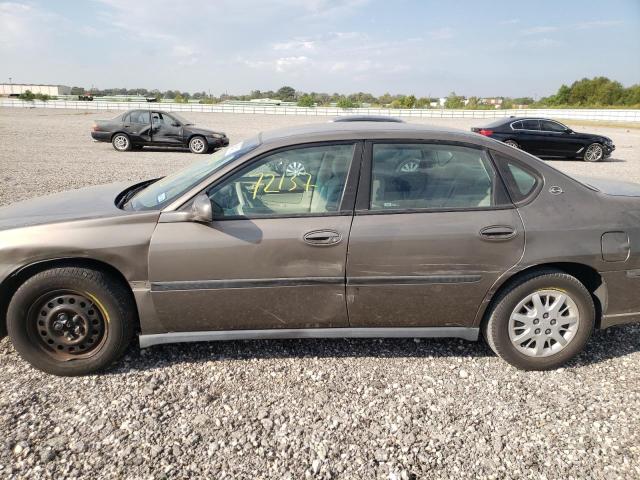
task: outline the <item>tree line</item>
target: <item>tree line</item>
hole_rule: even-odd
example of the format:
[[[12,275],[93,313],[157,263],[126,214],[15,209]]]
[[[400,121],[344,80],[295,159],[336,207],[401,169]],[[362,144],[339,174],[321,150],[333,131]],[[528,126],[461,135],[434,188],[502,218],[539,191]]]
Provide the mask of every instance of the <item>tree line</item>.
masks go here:
[[[94,89],[89,91],[77,86],[71,89],[71,95],[82,95],[89,93],[95,96],[134,95],[184,102],[195,100],[201,103],[217,103],[227,100],[238,100],[245,101],[268,98],[288,102],[294,102],[299,106],[310,107],[336,105],[341,108],[354,108],[366,105],[374,107],[403,108],[430,108],[433,103],[437,103],[439,99],[431,97],[419,97],[412,95],[386,93],[377,97],[364,91],[350,94],[307,92],[298,91],[290,86],[284,86],[275,91],[271,90],[266,91],[254,90],[245,95],[235,95],[223,94],[219,96],[213,96],[204,91],[191,93],[186,91],[170,90],[150,90],[143,88],[128,89],[124,88]],[[569,86],[563,84],[555,94],[535,100],[531,97],[494,97],[500,109],[508,109],[524,106],[535,108],[585,107],[623,107],[640,108],[640,83],[625,88],[620,82],[604,77],[596,77],[591,79],[585,78],[574,82]],[[476,96],[466,97],[452,92],[446,98],[443,108],[490,109],[496,108],[496,103],[488,103],[485,99]]]

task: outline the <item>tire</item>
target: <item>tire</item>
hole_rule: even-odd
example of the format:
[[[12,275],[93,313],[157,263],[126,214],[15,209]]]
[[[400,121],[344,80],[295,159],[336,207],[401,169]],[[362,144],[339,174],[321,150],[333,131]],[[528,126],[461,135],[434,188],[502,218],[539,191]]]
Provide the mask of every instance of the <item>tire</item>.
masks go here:
[[[503,143],[517,149],[520,149],[520,147],[518,143],[515,141],[510,139],[503,142]]]
[[[583,350],[593,330],[595,322],[595,307],[590,293],[580,281],[572,276],[556,270],[548,270],[527,275],[512,284],[496,297],[483,330],[485,338],[491,349],[500,357],[518,369],[527,370],[548,370],[558,368]],[[540,314],[532,303],[522,305],[525,300],[536,294],[542,301],[542,307],[546,296],[547,304],[552,306],[564,296],[567,309],[561,313],[550,311],[545,318],[538,318]],[[577,314],[577,322],[570,325],[566,323]],[[526,318],[526,324],[511,317]],[[561,338],[566,342],[564,346],[554,338]],[[538,354],[538,346],[543,350]],[[524,343],[518,342],[525,337]],[[512,336],[517,339],[512,342]],[[533,307],[534,312],[528,311]]]
[[[591,144],[586,148],[583,156],[583,160],[587,162],[596,162],[601,160],[605,158],[603,146],[599,143],[596,142]]]
[[[130,140],[127,134],[123,133],[116,133],[112,138],[112,144],[115,150],[120,152],[129,151],[133,148]]]
[[[10,302],[7,314],[8,333],[15,348],[22,357],[34,367],[47,373],[62,376],[75,376],[89,374],[103,369],[122,356],[132,339],[136,322],[135,306],[128,291],[122,284],[105,273],[97,270],[73,267],[46,270],[31,277],[19,287]]]
[[[209,148],[207,140],[201,136],[193,136],[189,141],[189,149],[191,153],[198,154],[203,154],[207,153]]]

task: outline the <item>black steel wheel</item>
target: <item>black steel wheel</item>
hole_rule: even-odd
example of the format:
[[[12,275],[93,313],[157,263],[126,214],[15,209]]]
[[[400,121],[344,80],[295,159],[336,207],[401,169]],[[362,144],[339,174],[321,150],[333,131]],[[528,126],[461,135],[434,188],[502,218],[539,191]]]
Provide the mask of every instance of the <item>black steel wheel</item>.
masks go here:
[[[48,373],[65,376],[83,375],[103,369],[122,355],[132,339],[136,319],[135,306],[130,291],[117,279],[102,271],[76,267],[53,268],[39,273],[24,281],[11,299],[7,313],[8,334],[15,348],[21,356],[35,367]]]
[[[46,353],[59,360],[66,360],[89,357],[95,354],[99,347],[106,340],[108,315],[98,301],[89,294],[84,292],[66,291],[53,291],[47,293],[34,302],[28,313],[27,322],[29,334],[33,341]]]

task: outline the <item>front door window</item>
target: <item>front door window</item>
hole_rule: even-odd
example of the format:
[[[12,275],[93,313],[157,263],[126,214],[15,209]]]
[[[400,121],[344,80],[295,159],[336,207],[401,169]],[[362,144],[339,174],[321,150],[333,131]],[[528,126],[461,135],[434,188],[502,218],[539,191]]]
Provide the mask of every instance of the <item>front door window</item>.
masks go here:
[[[266,156],[209,190],[208,194],[212,202],[215,219],[241,216],[254,217],[315,215],[339,211],[346,181],[354,150],[354,144],[339,144],[297,148],[282,151]]]

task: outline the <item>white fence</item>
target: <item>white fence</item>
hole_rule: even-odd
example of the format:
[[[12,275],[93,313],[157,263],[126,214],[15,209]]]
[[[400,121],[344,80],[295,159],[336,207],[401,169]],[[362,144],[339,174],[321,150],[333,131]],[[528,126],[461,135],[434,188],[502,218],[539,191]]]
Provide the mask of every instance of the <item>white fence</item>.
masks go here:
[[[640,122],[640,110],[636,109],[529,109],[495,110],[431,109],[401,109],[363,108],[345,109],[330,107],[307,107],[248,105],[160,103],[68,101],[62,100],[38,101],[24,101],[16,99],[0,99],[0,107],[29,108],[70,109],[93,111],[141,109],[158,108],[167,111],[188,112],[256,114],[321,116],[360,115],[385,115],[397,117],[428,118],[477,118],[488,119],[512,116],[522,116],[543,117],[582,120],[632,122]]]

